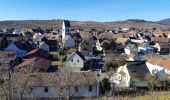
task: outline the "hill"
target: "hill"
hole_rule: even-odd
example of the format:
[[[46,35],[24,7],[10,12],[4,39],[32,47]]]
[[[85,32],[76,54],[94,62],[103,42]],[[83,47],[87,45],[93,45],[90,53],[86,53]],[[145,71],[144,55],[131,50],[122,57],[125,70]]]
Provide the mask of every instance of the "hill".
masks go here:
[[[157,23],[166,25],[170,25],[170,18],[168,19],[166,19],[158,21]]]
[[[87,21],[71,21],[72,28],[73,27],[87,29],[87,28],[106,29],[111,29],[115,27],[134,27],[138,28],[147,27],[166,28],[170,28],[170,25],[167,25],[155,22],[148,21],[135,19],[131,19],[124,21],[108,22],[103,22]],[[48,28],[61,29],[62,25],[62,20],[60,19],[56,20],[20,20],[16,21],[18,20],[10,21],[0,21],[0,29],[7,28],[35,28],[40,27],[44,29]]]

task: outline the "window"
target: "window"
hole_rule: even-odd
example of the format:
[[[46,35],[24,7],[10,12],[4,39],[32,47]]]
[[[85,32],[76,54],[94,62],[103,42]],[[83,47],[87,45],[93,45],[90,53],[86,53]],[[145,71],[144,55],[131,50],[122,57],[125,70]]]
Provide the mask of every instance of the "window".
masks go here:
[[[79,62],[79,59],[76,61]]]
[[[78,92],[78,87],[74,87],[74,91],[77,92]]]
[[[89,90],[91,93],[92,89],[92,86],[89,86]]]
[[[73,62],[73,59],[70,60]]]
[[[45,87],[44,90],[44,92],[48,92],[48,87]]]

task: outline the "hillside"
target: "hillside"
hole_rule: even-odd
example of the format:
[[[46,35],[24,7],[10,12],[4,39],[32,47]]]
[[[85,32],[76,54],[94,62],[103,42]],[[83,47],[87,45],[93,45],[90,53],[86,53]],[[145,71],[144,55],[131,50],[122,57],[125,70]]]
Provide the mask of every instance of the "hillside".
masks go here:
[[[166,19],[158,21],[157,23],[166,25],[170,25],[170,18],[168,19]]]
[[[107,28],[112,29],[114,27],[138,27],[136,28],[148,27],[165,28],[170,28],[170,25],[166,25],[154,22],[142,20],[131,19],[129,20],[124,21],[108,22],[103,22],[87,21],[71,21],[71,23],[72,27],[85,28],[83,29],[89,28],[93,28],[100,29]],[[44,29],[48,28],[61,29],[62,24],[62,20],[58,19],[60,20],[22,20],[16,21],[18,20],[14,21],[0,21],[0,29],[7,28],[38,28],[36,27],[46,28]]]

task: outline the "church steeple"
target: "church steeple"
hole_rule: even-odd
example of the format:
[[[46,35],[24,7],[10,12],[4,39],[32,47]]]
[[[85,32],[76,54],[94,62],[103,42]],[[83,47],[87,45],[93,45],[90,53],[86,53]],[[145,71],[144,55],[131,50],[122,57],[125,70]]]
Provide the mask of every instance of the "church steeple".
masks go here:
[[[62,32],[62,40],[65,39],[66,35],[71,35],[71,28],[70,21],[66,20],[63,21]]]

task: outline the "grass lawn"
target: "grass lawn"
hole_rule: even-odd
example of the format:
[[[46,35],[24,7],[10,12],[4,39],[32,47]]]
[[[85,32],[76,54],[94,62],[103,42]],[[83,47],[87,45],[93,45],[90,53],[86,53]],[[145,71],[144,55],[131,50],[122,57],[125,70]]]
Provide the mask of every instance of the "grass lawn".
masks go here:
[[[109,97],[103,97],[98,100],[170,100],[170,92],[149,92],[144,95],[134,96],[130,96],[120,97],[122,96],[118,97],[113,97],[115,96]]]

